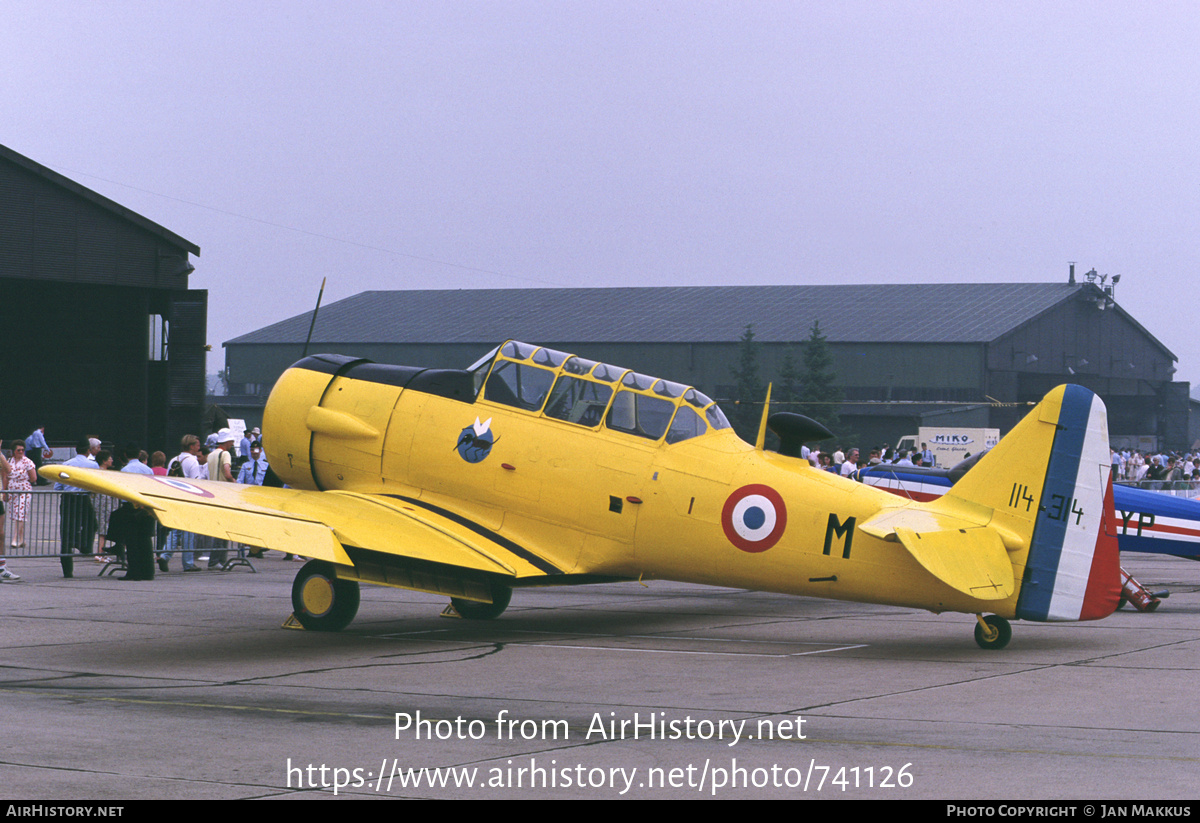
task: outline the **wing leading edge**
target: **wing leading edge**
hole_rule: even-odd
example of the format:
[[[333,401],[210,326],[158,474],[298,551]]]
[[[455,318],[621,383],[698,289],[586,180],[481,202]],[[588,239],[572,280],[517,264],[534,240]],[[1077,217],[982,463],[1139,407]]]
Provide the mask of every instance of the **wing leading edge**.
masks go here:
[[[515,580],[561,574],[559,569],[536,554],[449,512],[410,499],[339,492],[315,492],[51,466],[39,470],[46,479],[124,500],[151,509],[164,526],[327,561],[343,567],[355,567],[363,549],[377,560],[393,557],[490,576],[497,575]],[[374,580],[410,588],[428,589],[399,581]]]

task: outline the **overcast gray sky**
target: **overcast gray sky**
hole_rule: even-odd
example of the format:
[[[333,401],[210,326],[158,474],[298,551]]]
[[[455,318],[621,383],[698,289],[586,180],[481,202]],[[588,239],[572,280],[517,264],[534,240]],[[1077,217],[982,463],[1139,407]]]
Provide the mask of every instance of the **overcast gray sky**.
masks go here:
[[[1122,277],[1116,299],[1180,358],[1178,379],[1200,382],[1197,340],[1200,200],[1200,6],[1195,3],[1035,2],[362,2],[0,2],[0,142],[160,223],[202,247],[192,285],[210,290],[210,372],[223,366],[222,341],[312,308],[322,277],[328,276],[327,303],[369,289],[726,284],[1065,281],[1068,261]],[[897,305],[897,312],[937,312],[937,306]]]

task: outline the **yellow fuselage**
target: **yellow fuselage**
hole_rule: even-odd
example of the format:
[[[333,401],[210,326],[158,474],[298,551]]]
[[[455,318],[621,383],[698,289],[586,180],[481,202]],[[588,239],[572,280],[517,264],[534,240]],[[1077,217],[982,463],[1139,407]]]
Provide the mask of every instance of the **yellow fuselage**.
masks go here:
[[[276,384],[264,416],[265,446],[273,469],[285,483],[297,488],[347,491],[409,498],[450,511],[533,552],[565,574],[670,580],[961,612],[991,611],[1012,617],[1020,587],[1008,599],[981,601],[953,589],[929,573],[898,542],[876,538],[856,528],[882,511],[910,505],[894,495],[815,469],[806,461],[754,449],[728,429],[713,430],[674,444],[641,438],[599,424],[587,427],[477,397],[460,400],[395,385],[292,368]],[[730,507],[746,487],[767,487],[781,500],[779,534],[766,548],[739,548],[730,537]],[[456,447],[461,433],[484,421],[494,442],[483,460],[467,462]],[[749,528],[758,524],[760,513],[749,512]]]

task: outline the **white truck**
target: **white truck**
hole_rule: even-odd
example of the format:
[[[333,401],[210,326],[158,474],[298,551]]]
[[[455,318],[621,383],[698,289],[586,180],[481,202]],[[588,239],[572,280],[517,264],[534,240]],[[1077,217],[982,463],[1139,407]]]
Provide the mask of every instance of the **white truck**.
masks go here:
[[[906,435],[899,440],[896,447],[898,451],[921,452],[927,447],[934,455],[937,467],[950,468],[967,457],[997,444],[1000,438],[1000,429],[991,428],[920,427],[917,435]]]

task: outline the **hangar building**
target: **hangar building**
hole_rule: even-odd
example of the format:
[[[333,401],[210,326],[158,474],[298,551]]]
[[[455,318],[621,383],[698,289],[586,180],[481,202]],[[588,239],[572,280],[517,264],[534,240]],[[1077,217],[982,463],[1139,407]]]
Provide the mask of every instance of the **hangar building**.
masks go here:
[[[695,386],[718,399],[732,396],[741,338],[750,324],[760,348],[759,374],[764,381],[777,376],[788,349],[798,363],[814,320],[828,340],[846,403],[840,410],[844,431],[853,432],[859,444],[891,442],[925,424],[1009,428],[1052,387],[1068,381],[1086,385],[1107,401],[1113,438],[1156,438],[1160,446],[1185,446],[1188,441],[1188,384],[1172,382],[1177,357],[1113,300],[1112,289],[1093,282],[917,285],[664,287],[644,288],[388,291],[366,292],[320,308],[309,351],[357,355],[381,362],[449,368],[464,368],[501,341],[514,337]],[[230,391],[241,394],[239,411],[250,420],[261,420],[261,408],[275,379],[302,354],[312,314],[306,313],[225,342]]]
[[[0,319],[6,355],[0,370],[5,399],[0,418],[0,438],[28,435],[36,425],[45,425],[51,442],[73,441],[90,433],[123,446],[128,441],[170,451],[184,434],[198,429],[204,397],[207,291],[189,289],[190,255],[199,255],[200,247],[173,232],[6,147],[0,145]]]

